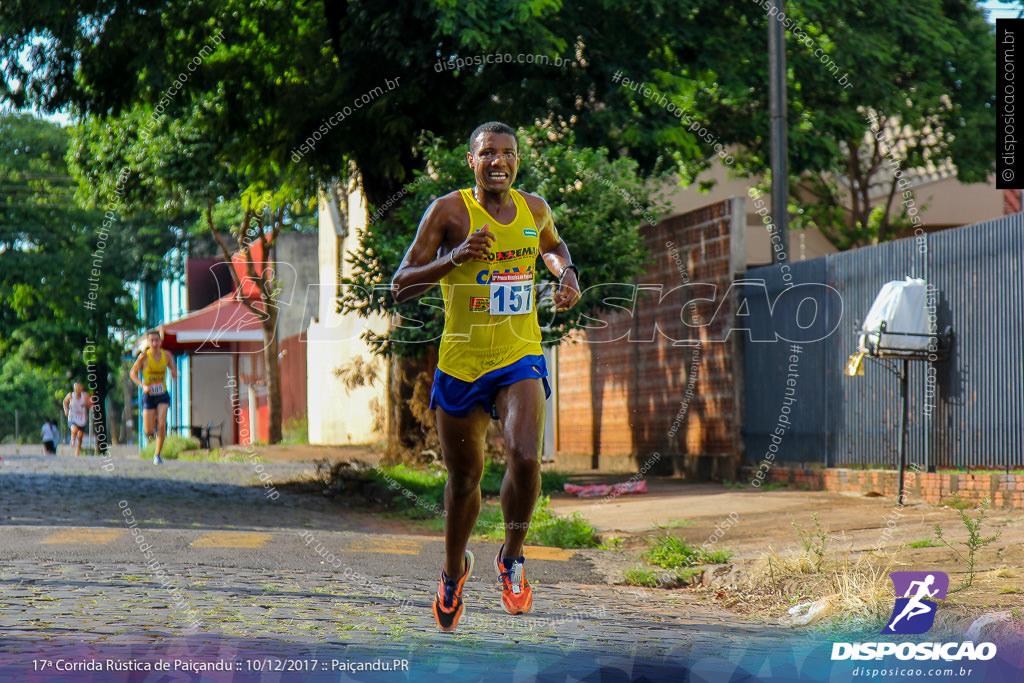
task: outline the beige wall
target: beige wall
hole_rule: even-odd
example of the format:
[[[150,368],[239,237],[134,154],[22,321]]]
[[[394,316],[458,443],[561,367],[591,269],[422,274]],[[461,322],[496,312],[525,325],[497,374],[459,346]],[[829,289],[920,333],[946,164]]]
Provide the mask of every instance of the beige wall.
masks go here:
[[[675,184],[666,184],[665,192],[671,207],[672,215],[681,215],[700,208],[735,197],[745,198],[748,211],[746,219],[747,229],[745,242],[746,266],[762,265],[771,263],[770,235],[760,216],[753,212],[753,203],[749,196],[749,190],[761,179],[753,178],[732,178],[728,167],[724,166],[716,159],[711,168],[699,176],[691,186],[685,188]],[[838,251],[817,229],[805,230],[790,229],[790,261],[809,260]],[[715,180],[714,188],[704,193],[698,189],[700,182]],[[769,211],[771,206],[770,197],[766,194],[761,197]]]
[[[963,185],[953,177],[938,179],[930,175],[926,178],[917,178],[913,190],[916,203],[925,226],[958,226],[999,218],[1003,213],[1002,191],[995,189],[994,176],[989,183]],[[747,197],[750,188],[761,182],[762,178],[732,178],[729,170],[716,158],[710,169],[699,176],[691,186],[684,188],[672,182],[665,185],[664,190],[671,207],[671,215],[679,215],[736,196]],[[838,250],[816,229],[790,231],[791,261],[814,259]],[[747,266],[771,263],[769,234],[760,217],[752,212],[747,215],[748,230],[746,244]],[[717,181],[709,192],[700,192],[698,184],[710,180]],[[766,194],[762,197],[766,207],[771,210],[770,196]],[[752,208],[752,201],[747,201],[748,211]]]
[[[323,195],[319,203],[319,228],[318,253],[320,286],[317,317],[308,328],[307,371],[307,390],[310,444],[372,444],[383,440],[383,432],[373,429],[378,418],[374,411],[386,408],[386,371],[384,362],[372,354],[360,337],[367,325],[379,332],[387,330],[387,321],[381,318],[366,319],[353,314],[341,315],[336,312],[338,250],[348,251],[358,248],[357,233],[366,223],[367,213],[361,194],[353,192],[348,195],[348,217],[332,208]],[[349,391],[335,375],[337,369],[350,364],[356,357],[378,368],[379,380],[371,385]],[[342,269],[350,268],[345,262]]]
[[[224,444],[234,443],[233,419],[231,401],[231,390],[228,386],[229,379],[234,373],[233,364],[234,354],[226,353],[197,353],[190,356],[191,370],[191,425],[204,426],[213,421],[215,428],[220,422],[224,423],[223,434]]]

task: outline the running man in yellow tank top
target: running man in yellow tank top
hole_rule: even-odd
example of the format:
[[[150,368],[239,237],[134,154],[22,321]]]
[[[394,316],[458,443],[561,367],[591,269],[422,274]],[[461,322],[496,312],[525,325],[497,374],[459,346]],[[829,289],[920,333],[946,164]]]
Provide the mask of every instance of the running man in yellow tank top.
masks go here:
[[[540,262],[560,279],[554,302],[559,311],[571,308],[580,299],[577,271],[554,226],[551,210],[542,198],[512,189],[519,167],[518,140],[513,128],[493,121],[482,125],[472,133],[467,161],[475,176],[475,187],[438,198],[425,212],[414,240],[391,284],[396,300],[410,300],[440,283],[445,307],[445,323],[431,398],[448,475],[445,493],[446,525],[446,559],[432,609],[439,628],[448,632],[455,628],[463,611],[462,592],[475,560],[466,546],[480,511],[485,432],[491,418],[502,421],[508,467],[500,490],[506,536],[494,559],[506,612],[523,615],[532,606],[532,590],[524,575],[524,542],[540,488],[540,461],[546,396],[550,394],[537,317],[534,284],[535,270]]]
[[[177,379],[177,371],[173,355],[162,348],[162,339],[158,330],[150,330],[148,334],[148,349],[142,352],[131,369],[130,376],[133,382],[143,390],[143,429],[148,439],[156,439],[154,458],[154,464],[162,464],[162,450],[166,434],[167,413],[170,405],[170,398],[166,383],[166,373],[169,369],[173,381]]]

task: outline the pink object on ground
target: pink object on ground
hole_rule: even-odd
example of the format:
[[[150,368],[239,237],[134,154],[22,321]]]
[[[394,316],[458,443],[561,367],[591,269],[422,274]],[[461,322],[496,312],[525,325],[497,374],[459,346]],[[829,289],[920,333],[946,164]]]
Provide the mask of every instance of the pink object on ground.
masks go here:
[[[564,483],[564,490],[568,493],[573,494],[581,498],[587,498],[609,496],[617,496],[629,494],[638,494],[647,493],[646,480],[640,480],[640,481],[620,483],[612,485],[592,485],[582,486]]]

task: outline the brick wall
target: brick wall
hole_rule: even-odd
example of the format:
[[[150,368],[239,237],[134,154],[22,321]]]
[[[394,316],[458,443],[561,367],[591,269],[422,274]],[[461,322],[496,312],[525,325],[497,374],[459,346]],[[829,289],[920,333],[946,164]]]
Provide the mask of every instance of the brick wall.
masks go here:
[[[633,304],[618,302],[627,309],[599,315],[606,327],[577,333],[572,343],[564,343],[558,350],[559,397],[556,461],[565,468],[635,471],[645,462],[659,461],[661,473],[685,473],[703,478],[720,469],[723,456],[728,470],[739,456],[738,406],[739,378],[735,344],[725,336],[733,320],[735,298],[730,288],[734,275],[743,268],[745,213],[743,199],[733,199],[641,228],[650,257],[637,284],[638,293]]]
[[[966,501],[979,503],[987,498],[994,507],[1024,508],[1024,475],[1010,474],[945,472],[918,472],[908,469],[905,474],[904,486],[908,500],[937,504],[956,496]],[[809,469],[785,467],[773,467],[766,475],[764,484],[779,482],[796,485],[804,489],[864,493],[875,492],[895,499],[898,492],[898,472],[894,470],[820,469]],[[756,468],[744,468],[742,481],[752,481]]]

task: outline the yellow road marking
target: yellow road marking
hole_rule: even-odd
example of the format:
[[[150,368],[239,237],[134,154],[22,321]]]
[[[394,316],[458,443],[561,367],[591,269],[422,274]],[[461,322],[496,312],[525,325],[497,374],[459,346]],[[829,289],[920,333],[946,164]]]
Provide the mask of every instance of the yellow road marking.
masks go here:
[[[126,533],[123,529],[94,529],[70,528],[52,534],[39,543],[44,544],[92,545],[103,545],[108,544],[119,538]]]
[[[537,546],[524,546],[524,554],[527,560],[569,561],[576,553],[576,550],[569,550],[557,548]]]
[[[356,538],[347,542],[340,550],[348,552],[374,553],[391,554],[419,555],[425,541],[414,539],[386,538],[374,538]]]
[[[196,548],[245,548],[258,549],[262,547],[273,538],[272,534],[251,532],[210,532],[189,545]]]

